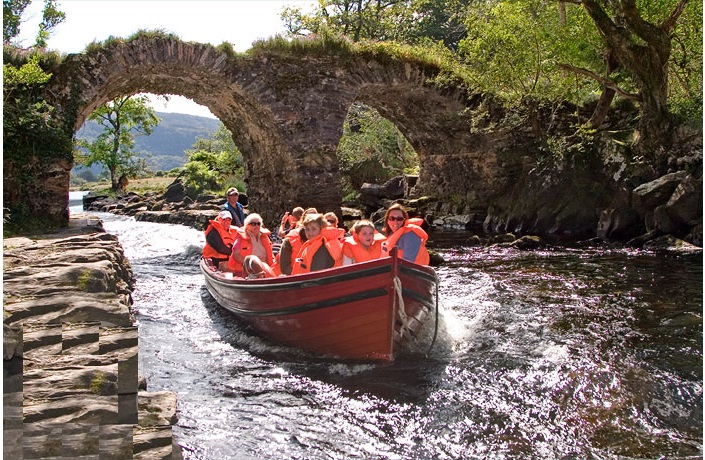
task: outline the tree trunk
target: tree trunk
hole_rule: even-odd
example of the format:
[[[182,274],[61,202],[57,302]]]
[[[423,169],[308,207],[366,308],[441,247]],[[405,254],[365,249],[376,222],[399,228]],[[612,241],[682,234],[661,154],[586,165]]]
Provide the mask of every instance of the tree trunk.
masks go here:
[[[617,92],[614,89],[603,87],[603,91],[598,102],[596,107],[587,123],[588,127],[592,129],[598,129],[604,122],[610,110],[612,102]]]
[[[608,50],[621,67],[632,75],[639,88],[639,100],[641,104],[642,116],[640,123],[637,144],[643,144],[644,151],[653,151],[654,146],[667,146],[669,142],[670,119],[667,108],[668,84],[668,64],[671,48],[670,33],[688,0],[679,0],[667,19],[659,25],[655,25],[643,19],[637,9],[635,0],[625,0],[611,3],[616,10],[614,21],[602,7],[600,2],[593,0],[582,0],[582,5],[603,36]]]

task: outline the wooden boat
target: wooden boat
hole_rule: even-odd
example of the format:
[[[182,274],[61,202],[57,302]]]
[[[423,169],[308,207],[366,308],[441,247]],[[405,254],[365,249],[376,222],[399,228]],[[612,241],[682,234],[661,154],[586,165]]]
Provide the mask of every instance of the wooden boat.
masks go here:
[[[205,278],[207,288],[218,304],[244,320],[260,335],[274,341],[320,354],[353,360],[392,361],[404,345],[411,341],[432,312],[437,312],[438,278],[432,268],[415,264],[398,258],[394,255],[381,259],[299,275],[260,279],[228,278],[205,260],[201,260],[200,266]]]

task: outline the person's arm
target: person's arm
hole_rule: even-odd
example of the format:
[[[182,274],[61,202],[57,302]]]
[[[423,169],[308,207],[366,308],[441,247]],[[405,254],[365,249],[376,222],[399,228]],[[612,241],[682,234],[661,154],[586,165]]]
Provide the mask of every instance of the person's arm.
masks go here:
[[[218,231],[214,228],[206,234],[206,240],[209,245],[219,253],[225,256],[230,256],[231,248],[224,244],[220,235]]]
[[[288,220],[289,212],[287,211],[282,218],[281,223],[278,230],[278,236],[282,238],[284,238],[286,234],[286,227],[285,227]]]
[[[397,246],[403,251],[403,259],[409,261],[415,261],[422,243],[421,237],[412,232],[407,232],[399,238],[397,242]]]
[[[231,254],[230,252],[230,257],[234,260],[241,265],[244,263],[244,258],[241,254],[241,239],[242,238],[238,237],[233,244]]]

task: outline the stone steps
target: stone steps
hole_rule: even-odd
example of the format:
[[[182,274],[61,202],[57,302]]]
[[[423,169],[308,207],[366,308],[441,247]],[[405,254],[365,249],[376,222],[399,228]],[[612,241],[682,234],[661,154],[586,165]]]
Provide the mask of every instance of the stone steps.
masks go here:
[[[148,393],[138,374],[138,333],[130,309],[130,293],[134,282],[130,266],[116,238],[107,238],[99,220],[80,213],[68,227],[54,234],[31,238],[8,238],[3,240],[4,260],[4,297],[3,458],[181,459],[181,449],[172,437],[172,426],[176,421],[176,394],[166,391]]]

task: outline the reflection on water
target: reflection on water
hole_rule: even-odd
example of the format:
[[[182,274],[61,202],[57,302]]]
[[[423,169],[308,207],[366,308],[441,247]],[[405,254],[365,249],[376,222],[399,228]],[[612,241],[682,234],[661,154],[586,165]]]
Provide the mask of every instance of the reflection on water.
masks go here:
[[[450,459],[470,458],[700,458],[702,454],[702,255],[669,255],[596,247],[547,249],[539,251],[451,246],[439,250],[448,262],[439,268],[441,313],[436,345],[427,353],[433,321],[417,351],[388,365],[347,364],[309,355],[261,340],[211,299],[196,265],[203,233],[180,226],[140,223],[103,214],[108,231],[117,233],[133,265],[138,284],[134,296],[140,334],[140,367],[150,390],[170,389],[179,395],[179,423],[173,429],[187,459],[280,458]]]

